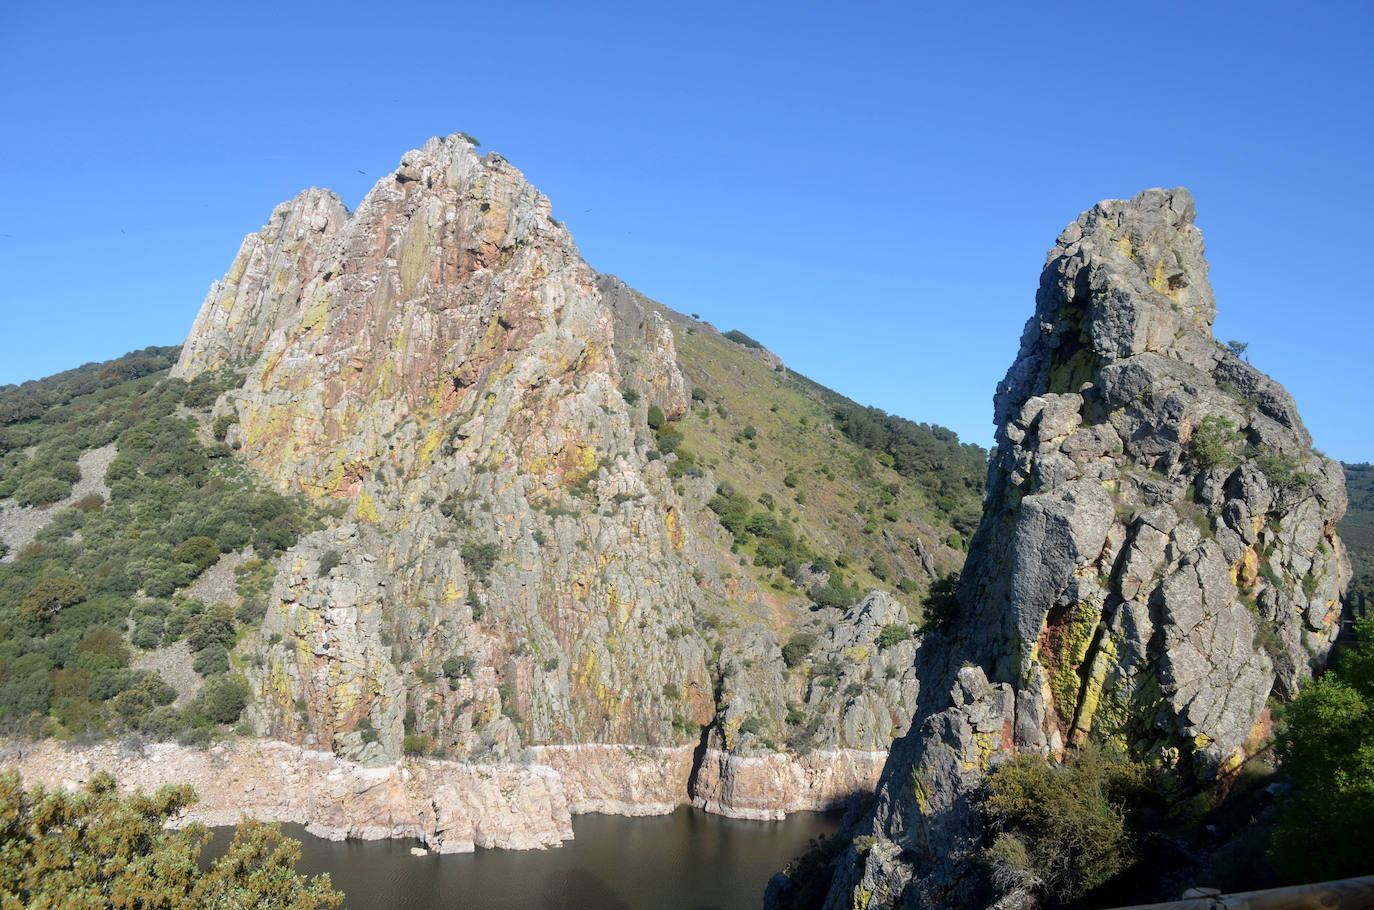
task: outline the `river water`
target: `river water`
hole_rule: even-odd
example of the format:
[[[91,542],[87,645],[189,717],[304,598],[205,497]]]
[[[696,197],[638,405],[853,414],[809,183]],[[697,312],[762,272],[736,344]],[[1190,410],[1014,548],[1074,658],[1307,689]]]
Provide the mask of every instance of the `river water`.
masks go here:
[[[346,893],[348,910],[428,910],[434,908],[569,910],[705,910],[709,908],[759,908],[768,878],[821,834],[834,835],[839,816],[799,812],[778,823],[731,820],[684,807],[667,816],[636,818],[591,814],[573,817],[574,840],[546,851],[479,850],[471,854],[411,856],[413,842],[396,840],[332,842],[310,836],[301,826],[283,825],[283,831],[303,844],[303,855],[297,871],[312,875],[328,871],[335,887]],[[218,829],[206,855],[223,852],[233,829]]]

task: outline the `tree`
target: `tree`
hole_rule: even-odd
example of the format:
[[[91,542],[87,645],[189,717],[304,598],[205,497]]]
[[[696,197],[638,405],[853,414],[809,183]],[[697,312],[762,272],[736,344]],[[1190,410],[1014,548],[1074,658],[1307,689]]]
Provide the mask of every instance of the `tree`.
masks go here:
[[[144,908],[158,910],[269,906],[297,910],[338,907],[344,896],[332,888],[328,874],[307,880],[293,868],[300,857],[300,843],[284,837],[277,826],[247,820],[240,825],[226,854],[202,872],[197,861],[210,832],[198,824],[176,832],[164,831],[164,824],[197,799],[189,785],[163,787],[154,794],[120,795],[113,777],[106,772],[94,774],[83,792],[25,790],[17,772],[0,772],[0,902],[5,906],[108,908]]]
[[[1244,342],[1237,340],[1229,340],[1226,344],[1227,349],[1234,355],[1238,357],[1244,357],[1248,348],[1248,342]]]
[[[648,409],[647,416],[647,424],[651,429],[656,431],[664,427],[666,420],[666,415],[659,406],[655,404],[651,404]]]
[[[51,618],[63,609],[83,601],[86,596],[83,586],[77,580],[64,576],[52,576],[39,581],[21,600],[21,614],[27,618],[45,620]]]
[[[1359,647],[1341,654],[1335,669],[1308,684],[1285,710],[1277,747],[1282,773],[1292,787],[1281,801],[1270,854],[1274,869],[1298,882],[1340,878],[1370,873],[1374,848],[1374,643],[1374,617],[1356,624]]]

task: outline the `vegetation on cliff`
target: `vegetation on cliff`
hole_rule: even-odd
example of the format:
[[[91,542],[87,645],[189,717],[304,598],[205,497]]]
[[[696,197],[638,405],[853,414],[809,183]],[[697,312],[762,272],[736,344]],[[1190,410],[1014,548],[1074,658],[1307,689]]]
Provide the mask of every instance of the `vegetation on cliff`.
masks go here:
[[[190,383],[166,378],[177,348],[150,349],[0,391],[0,506],[6,519],[23,518],[20,506],[49,507],[32,539],[17,546],[0,568],[0,721],[33,735],[66,735],[136,730],[162,739],[237,721],[247,689],[234,674],[230,653],[243,625],[254,625],[263,613],[261,571],[245,573],[245,591],[257,585],[256,595],[210,606],[180,593],[224,554],[250,547],[261,561],[290,546],[312,522],[305,504],[263,488],[233,457],[232,448],[216,438],[206,408],[233,379],[231,374],[207,374]],[[134,668],[141,654],[185,639],[197,674],[206,680],[197,697],[174,705],[178,692],[154,670]],[[83,466],[100,474],[82,480]],[[92,492],[74,497],[76,483]]]
[[[200,852],[211,836],[206,828],[196,824],[172,833],[163,827],[197,799],[189,786],[167,786],[152,794],[121,795],[112,776],[101,771],[92,777],[82,792],[24,788],[17,773],[0,772],[0,902],[9,907],[143,908],[147,910],[192,910],[231,907],[278,907],[287,910],[318,910],[342,904],[343,894],[333,889],[327,873],[308,880],[294,871],[300,856],[300,843],[282,836],[279,826],[247,820],[239,825],[226,853],[207,865],[200,862]]]

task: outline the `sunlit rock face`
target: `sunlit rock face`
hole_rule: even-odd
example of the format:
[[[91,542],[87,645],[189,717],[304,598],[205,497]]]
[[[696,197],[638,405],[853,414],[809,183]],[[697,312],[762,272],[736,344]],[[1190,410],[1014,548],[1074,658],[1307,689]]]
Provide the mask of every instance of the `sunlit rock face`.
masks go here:
[[[541,761],[561,769],[581,806],[673,806],[693,798],[715,810],[762,817],[834,804],[873,786],[891,736],[904,731],[915,705],[914,640],[895,645],[877,662],[883,622],[909,622],[903,607],[882,596],[829,616],[814,659],[844,662],[834,685],[867,683],[862,697],[826,698],[784,667],[778,638],[805,603],[778,605],[784,622],[708,637],[704,623],[725,604],[766,600],[730,552],[731,539],[705,504],[717,487],[709,470],[672,478],[645,423],[651,405],[675,421],[690,406],[673,327],[693,323],[588,267],[544,198],[508,162],[457,134],[410,151],[351,214],[334,194],[312,189],[278,208],[262,231],[246,239],[228,274],[210,290],[174,372],[186,381],[217,370],[240,373],[215,408],[238,419],[227,437],[248,463],[283,491],[300,493],[333,510],[328,528],[306,535],[282,559],[249,660],[250,719],[258,734],[380,766],[418,748],[460,761]],[[779,748],[790,709],[814,732],[809,753],[841,756],[833,769]],[[706,755],[715,761],[704,776],[692,773]],[[625,753],[624,744],[668,750]],[[768,756],[763,764],[729,760]]]
[[[874,844],[839,860],[828,906],[967,907],[987,897],[971,856],[982,836],[970,796],[997,755],[1016,751],[1058,756],[1090,735],[1114,740],[1204,783],[1237,768],[1270,696],[1290,697],[1301,678],[1323,663],[1338,628],[1339,596],[1351,570],[1335,528],[1347,505],[1340,465],[1316,452],[1287,392],[1211,336],[1215,309],[1192,199],[1185,190],[1149,190],[1130,200],[1103,201],[1066,228],[1050,252],[1017,358],[996,390],[997,447],[990,465],[985,511],[961,580],[958,615],[916,655],[921,698],[909,734],[893,747],[874,810],[855,829]]]

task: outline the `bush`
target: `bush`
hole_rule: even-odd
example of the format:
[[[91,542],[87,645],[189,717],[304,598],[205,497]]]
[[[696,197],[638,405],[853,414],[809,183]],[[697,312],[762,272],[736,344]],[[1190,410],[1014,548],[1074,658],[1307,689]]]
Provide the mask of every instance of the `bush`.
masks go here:
[[[319,910],[341,904],[344,895],[333,890],[327,874],[308,881],[293,870],[300,855],[300,843],[283,837],[278,826],[248,821],[241,822],[225,855],[198,870],[196,858],[210,834],[200,825],[173,832],[163,827],[197,799],[189,785],[163,787],[154,794],[122,795],[113,777],[104,771],[94,774],[83,792],[24,790],[20,776],[12,771],[0,775],[0,801],[7,809],[6,849],[0,857],[0,878],[6,883],[7,901],[16,906],[72,907],[141,906],[207,910],[212,907],[279,907],[285,910]]]
[[[444,675],[450,679],[471,676],[475,663],[474,657],[466,655],[448,657],[442,662],[441,669]]]
[[[817,637],[814,633],[805,632],[794,634],[782,648],[782,656],[787,667],[794,668],[802,663],[811,652],[817,642]]]
[[[908,640],[912,637],[909,628],[904,624],[891,623],[884,625],[876,640],[880,649],[885,649],[904,641]]]
[[[215,540],[205,536],[193,536],[184,541],[173,549],[172,556],[178,562],[187,564],[191,566],[195,575],[198,575],[219,559],[220,549]]]
[[[1334,669],[1306,685],[1284,712],[1277,742],[1282,772],[1291,788],[1281,800],[1270,856],[1274,868],[1296,882],[1351,877],[1369,872],[1370,856],[1374,855],[1374,643],[1374,617],[1356,623],[1358,647],[1341,654]]]
[[[648,409],[647,416],[647,424],[651,429],[656,431],[662,429],[666,423],[666,416],[660,407],[655,404],[651,404]]]
[[[321,556],[317,572],[317,577],[326,577],[332,569],[338,566],[342,563],[342,556],[337,550],[329,549]]]
[[[86,596],[85,588],[75,579],[65,576],[52,576],[42,580],[26,593],[21,602],[21,615],[29,619],[48,620],[55,616],[63,609],[83,601]]]
[[[193,662],[193,670],[204,678],[229,671],[229,657],[227,649],[221,644],[215,643],[196,653]]]
[[[1219,467],[1230,469],[1239,464],[1239,450],[1243,440],[1242,434],[1237,431],[1234,423],[1226,417],[1209,416],[1202,419],[1193,430],[1183,448],[1184,457],[1198,469],[1204,471]]]
[[[195,719],[203,719],[220,724],[236,724],[247,702],[248,690],[247,684],[242,678],[234,676],[221,676],[206,681],[190,706],[190,712]]]
[[[410,734],[403,737],[402,744],[402,751],[407,754],[418,755],[422,755],[429,751],[431,747],[431,742],[428,736]]]
[[[71,494],[72,484],[45,473],[35,473],[24,480],[16,490],[13,497],[20,505],[33,506],[47,506],[62,500]]]
[[[500,553],[500,548],[496,543],[466,543],[461,546],[460,554],[464,564],[479,580],[485,582]]]
[[[1053,904],[1074,901],[1108,881],[1133,861],[1135,838],[1130,822],[1149,797],[1145,767],[1090,746],[1084,748],[1073,766],[1053,766],[1037,756],[1017,755],[988,775],[982,809],[995,840],[981,855],[995,883],[1004,888],[1019,886],[1035,890]]]

